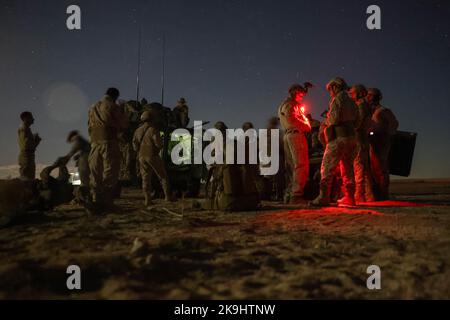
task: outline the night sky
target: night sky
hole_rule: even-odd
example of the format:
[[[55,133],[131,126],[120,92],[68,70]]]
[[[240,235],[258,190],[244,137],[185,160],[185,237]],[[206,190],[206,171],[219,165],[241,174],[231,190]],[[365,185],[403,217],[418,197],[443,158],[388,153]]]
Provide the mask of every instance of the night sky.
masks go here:
[[[344,77],[350,84],[360,83],[381,88],[384,94],[383,104],[392,109],[400,120],[400,130],[419,132],[412,177],[450,177],[450,1],[300,1],[188,0],[182,1],[83,1],[32,1],[0,0],[0,151],[0,165],[15,164],[18,152],[17,133],[20,112],[27,110],[34,112],[36,122],[33,130],[40,133],[43,140],[37,152],[37,163],[49,163],[67,152],[69,147],[65,142],[68,131],[75,129],[87,133],[87,113],[89,106],[101,97],[108,86],[118,86],[124,99],[134,99],[137,63],[138,29],[142,26],[142,59],[141,92],[149,101],[160,101],[162,34],[166,36],[166,105],[173,107],[179,97],[186,97],[191,111],[191,120],[217,121],[222,119],[230,128],[240,127],[244,121],[252,121],[256,127],[264,127],[267,119],[273,115],[291,83],[310,81],[316,85],[307,99],[307,106],[316,118],[327,108],[328,96],[324,88],[327,81],[336,76]],[[66,27],[66,7],[71,4],[80,5],[82,13],[82,31],[69,31]],[[382,30],[371,31],[366,28],[366,8],[371,4],[380,5],[382,12]]]

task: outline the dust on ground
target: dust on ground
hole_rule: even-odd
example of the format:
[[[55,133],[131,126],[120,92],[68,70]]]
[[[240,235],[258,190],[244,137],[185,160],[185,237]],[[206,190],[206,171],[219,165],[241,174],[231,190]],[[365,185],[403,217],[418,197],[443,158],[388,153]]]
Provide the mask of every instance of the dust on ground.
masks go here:
[[[193,199],[185,199],[170,205],[158,202],[152,210],[143,210],[140,190],[127,188],[118,203],[121,211],[100,217],[89,217],[77,206],[63,206],[53,212],[40,215],[29,215],[17,224],[0,230],[0,299],[56,299],[61,298],[84,299],[303,299],[362,298],[379,299],[450,298],[450,180],[402,180],[392,184],[393,201],[352,208],[336,208],[312,209],[305,206],[289,206],[267,202],[260,212],[225,213],[197,210]],[[66,286],[68,265],[79,265],[82,273],[82,291],[69,291]],[[381,269],[381,290],[368,290],[366,285],[368,265],[378,265]]]

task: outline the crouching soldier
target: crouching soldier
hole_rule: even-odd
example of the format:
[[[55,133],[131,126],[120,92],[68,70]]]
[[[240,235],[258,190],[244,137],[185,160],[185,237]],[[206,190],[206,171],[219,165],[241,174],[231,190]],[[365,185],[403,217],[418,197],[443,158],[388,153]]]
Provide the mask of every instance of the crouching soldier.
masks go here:
[[[155,126],[152,111],[146,111],[141,115],[141,120],[143,123],[136,131],[133,138],[133,149],[137,152],[140,166],[140,171],[142,179],[142,186],[145,199],[145,207],[152,205],[152,189],[151,178],[155,173],[158,177],[160,182],[165,196],[165,200],[169,201],[173,200],[170,191],[168,179],[164,163],[159,154],[163,146],[163,141],[160,135],[159,129]]]
[[[259,209],[260,204],[260,200],[256,184],[256,172],[246,158],[246,164],[232,164],[214,164],[210,169],[207,180],[207,194],[205,202],[203,204],[203,208],[209,210],[232,211],[246,211]],[[213,126],[222,133],[223,139],[223,146],[226,146],[226,125],[220,121]],[[223,149],[225,158],[226,149]],[[234,155],[238,154],[234,151]]]
[[[69,203],[73,198],[73,185],[69,181],[71,177],[65,164],[65,158],[59,158],[54,164],[43,169],[40,174],[41,181],[39,182],[38,187],[41,204],[41,210],[48,211],[62,204]],[[58,167],[59,175],[55,178],[50,174]]]
[[[60,158],[54,164],[43,169],[40,175],[41,180],[36,180],[30,181],[18,179],[6,180],[0,180],[0,228],[16,220],[27,213],[49,211],[59,205],[70,202],[73,198],[73,187],[69,181],[70,176],[64,163],[64,159]],[[57,168],[59,169],[59,174],[57,178],[51,176],[52,171]]]

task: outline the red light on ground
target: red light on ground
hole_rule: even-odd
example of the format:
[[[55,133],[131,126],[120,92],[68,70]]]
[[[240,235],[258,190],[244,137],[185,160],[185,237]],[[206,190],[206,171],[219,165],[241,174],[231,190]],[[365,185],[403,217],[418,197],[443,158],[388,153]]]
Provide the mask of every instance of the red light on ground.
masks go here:
[[[431,205],[426,204],[411,202],[406,201],[402,201],[386,200],[387,201],[368,202],[360,204],[360,206],[365,207],[427,207]]]

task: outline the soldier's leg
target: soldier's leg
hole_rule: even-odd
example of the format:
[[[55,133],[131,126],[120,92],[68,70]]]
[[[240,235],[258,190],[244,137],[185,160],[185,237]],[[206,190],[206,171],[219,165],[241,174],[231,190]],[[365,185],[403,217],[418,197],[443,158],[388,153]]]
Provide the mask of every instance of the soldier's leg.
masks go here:
[[[163,160],[158,156],[153,156],[150,162],[150,164],[153,170],[158,177],[160,181],[165,197],[166,200],[171,200],[172,194],[171,196],[170,188],[166,171]]]
[[[130,181],[132,180],[132,146],[129,142],[128,144],[127,142],[126,151],[124,154],[124,158],[125,170],[126,170],[125,173],[127,180]]]
[[[297,198],[302,197],[304,193],[304,188],[307,182],[309,175],[309,166],[308,147],[307,140],[304,134],[300,133],[290,134],[289,144],[291,152],[293,165],[292,195]]]
[[[81,156],[78,160],[78,171],[82,187],[89,187],[90,172],[89,165],[88,157],[86,156]]]
[[[99,144],[93,144],[88,159],[89,163],[90,175],[90,183],[92,198],[93,201],[97,203],[102,203],[103,185],[103,160],[101,150],[102,146]]]
[[[142,181],[142,189],[144,197],[144,204],[146,207],[152,204],[152,185],[151,180],[153,172],[152,168],[149,164],[148,159],[140,157],[139,160],[139,167],[141,175]]]
[[[283,143],[285,171],[285,192],[284,197],[285,202],[288,202],[291,195],[292,184],[293,176],[293,163],[292,156],[288,142],[290,133],[286,133],[283,138]]]
[[[367,140],[363,145],[363,150],[364,170],[363,174],[364,178],[364,192],[365,200],[369,202],[371,202],[375,200],[373,188],[373,183],[371,171],[370,166],[370,146]]]
[[[312,205],[328,205],[330,202],[330,192],[332,180],[336,169],[340,161],[339,144],[337,139],[330,142],[326,146],[322,162],[321,169],[320,194],[312,203]]]
[[[355,203],[354,196],[355,198],[355,181],[353,165],[354,164],[356,148],[356,140],[353,138],[346,138],[346,142],[342,145],[341,152],[341,171],[343,183],[344,198],[339,201],[340,204],[354,205]]]
[[[366,202],[365,193],[366,188],[365,185],[365,173],[367,169],[366,160],[365,148],[363,142],[358,140],[356,146],[356,154],[353,165],[354,168],[355,184],[356,189],[355,194],[355,198],[356,202]]]
[[[121,160],[119,147],[116,142],[108,142],[104,147],[102,151],[104,172],[103,170],[103,181],[105,188],[105,194],[107,198],[109,203],[113,204],[114,193],[118,185],[118,180],[120,168],[120,164]]]
[[[22,180],[31,181],[35,179],[36,175],[35,157],[31,154],[20,154],[19,157],[19,165],[20,177]]]
[[[370,152],[370,162],[372,175],[374,184],[374,188],[376,200],[385,200],[385,193],[384,186],[386,183],[385,174],[386,176],[386,171],[384,162],[388,161],[382,158],[387,158],[386,152],[382,144],[383,141],[380,139],[371,143]]]
[[[385,200],[389,199],[389,186],[390,182],[389,169],[389,162],[390,142],[390,138],[386,139],[381,148],[380,157],[381,176],[380,177],[380,194],[383,200]]]

